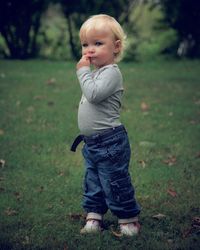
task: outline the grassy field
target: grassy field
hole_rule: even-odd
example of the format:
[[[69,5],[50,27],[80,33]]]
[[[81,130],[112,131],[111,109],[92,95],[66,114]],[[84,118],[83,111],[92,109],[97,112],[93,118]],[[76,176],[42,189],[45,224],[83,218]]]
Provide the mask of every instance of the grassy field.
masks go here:
[[[142,226],[141,234],[133,238],[120,238],[112,232],[117,230],[117,220],[109,211],[105,218],[105,231],[98,235],[80,235],[79,231],[84,222],[84,216],[81,205],[82,193],[83,165],[80,145],[76,154],[70,152],[69,148],[74,137],[79,133],[76,120],[78,104],[81,94],[79,86],[75,73],[75,63],[41,61],[37,61],[0,61],[0,249],[69,250],[75,249],[102,250],[148,249],[152,250],[179,249],[199,249],[200,241],[200,103],[200,61],[157,61],[140,64],[132,63],[126,64],[121,62],[120,67],[124,76],[125,95],[124,95],[121,119],[127,128],[132,148],[132,157],[130,167],[130,171],[135,188],[138,201],[141,205],[142,211],[140,218]]]

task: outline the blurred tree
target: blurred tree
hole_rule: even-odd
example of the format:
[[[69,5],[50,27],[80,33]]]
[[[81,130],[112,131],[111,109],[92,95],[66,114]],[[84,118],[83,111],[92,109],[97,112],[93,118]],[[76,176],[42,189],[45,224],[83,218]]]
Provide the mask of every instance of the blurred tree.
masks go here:
[[[199,0],[153,0],[153,2],[160,5],[164,13],[164,17],[161,21],[161,23],[166,24],[176,30],[177,34],[177,39],[176,43],[172,47],[167,49],[172,53],[177,54],[180,56],[184,56],[192,58],[196,57],[200,57],[200,4]]]
[[[40,19],[42,14],[49,4],[50,0],[0,0],[0,33],[4,38],[7,46],[9,50],[9,54],[8,57],[15,59],[24,59],[37,56],[37,51],[36,40],[40,26]]]
[[[37,45],[39,49],[39,55],[37,55],[43,58],[60,60],[69,60],[71,59],[71,55],[70,46],[67,46],[69,40],[68,38],[68,34],[67,30],[68,30],[66,19],[62,10],[60,4],[53,4],[52,2],[42,16],[41,21],[41,26],[39,32],[39,34],[37,40]]]
[[[78,31],[82,23],[91,15],[97,14],[101,13],[108,14],[116,18],[122,24],[129,25],[129,17],[134,6],[136,4],[142,0],[115,0],[109,1],[101,0],[95,1],[97,0],[56,0],[62,5],[63,11],[67,20],[69,36],[69,45],[70,45],[73,58],[76,59],[80,58],[80,51],[79,44]]]

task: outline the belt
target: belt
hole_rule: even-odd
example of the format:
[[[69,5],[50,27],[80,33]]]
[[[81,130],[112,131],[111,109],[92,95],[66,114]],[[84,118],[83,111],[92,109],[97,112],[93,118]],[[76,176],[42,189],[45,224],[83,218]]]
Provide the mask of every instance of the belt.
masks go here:
[[[76,152],[76,149],[79,144],[84,140],[84,136],[82,135],[78,135],[75,139],[72,145],[70,150],[73,152]]]
[[[71,151],[76,152],[76,149],[79,144],[83,141],[87,144],[94,144],[99,143],[104,140],[105,140],[110,137],[111,137],[115,134],[121,131],[127,132],[126,131],[123,125],[120,125],[120,126],[107,129],[104,132],[96,134],[90,136],[78,135],[75,139],[71,147]]]

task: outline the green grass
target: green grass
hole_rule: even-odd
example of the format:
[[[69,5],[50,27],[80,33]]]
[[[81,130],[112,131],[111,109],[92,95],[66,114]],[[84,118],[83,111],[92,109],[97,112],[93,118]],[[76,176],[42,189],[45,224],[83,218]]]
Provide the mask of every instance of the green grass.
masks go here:
[[[120,64],[124,79],[125,90],[121,118],[128,131],[132,148],[132,158],[130,166],[130,171],[136,190],[136,196],[143,209],[140,218],[142,226],[141,234],[137,237],[131,238],[120,238],[112,235],[111,228],[117,229],[117,220],[109,211],[105,218],[106,231],[99,235],[80,235],[79,231],[84,221],[81,205],[82,191],[82,181],[84,172],[80,145],[76,154],[69,152],[71,141],[78,134],[77,121],[77,109],[81,93],[75,73],[75,63],[70,63],[41,61],[0,61],[0,159],[6,161],[0,168],[0,249],[53,249],[86,249],[90,250],[119,249],[162,249],[199,249],[199,225],[193,223],[195,217],[200,217],[199,201],[200,183],[199,179],[200,147],[200,61],[158,61],[139,64]],[[166,216],[159,219],[152,218],[159,213]],[[141,103],[146,105],[145,110],[141,111]]]

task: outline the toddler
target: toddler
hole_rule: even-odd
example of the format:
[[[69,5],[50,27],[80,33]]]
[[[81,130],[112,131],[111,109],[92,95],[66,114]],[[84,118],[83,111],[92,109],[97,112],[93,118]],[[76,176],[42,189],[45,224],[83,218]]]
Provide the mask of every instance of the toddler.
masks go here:
[[[131,151],[127,133],[125,127],[121,124],[119,111],[121,106],[121,100],[123,92],[123,82],[121,73],[116,63],[120,60],[124,47],[125,35],[121,26],[113,17],[103,14],[99,14],[91,17],[84,22],[80,30],[80,39],[82,47],[82,56],[80,60],[77,64],[77,75],[82,92],[82,97],[79,104],[78,117],[78,123],[81,134],[75,140],[71,148],[73,152],[82,140],[85,142],[82,151],[85,161],[85,173],[83,203],[83,207],[87,214],[85,226],[82,228],[81,233],[97,232],[102,230],[102,224],[103,216],[109,208],[112,213],[118,217],[121,234],[131,236],[138,234],[140,227],[137,216],[140,212],[140,208],[134,197],[134,190],[128,170]],[[94,69],[89,69],[92,64]]]

